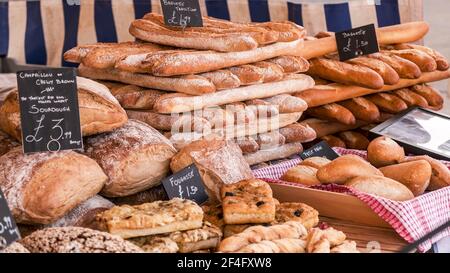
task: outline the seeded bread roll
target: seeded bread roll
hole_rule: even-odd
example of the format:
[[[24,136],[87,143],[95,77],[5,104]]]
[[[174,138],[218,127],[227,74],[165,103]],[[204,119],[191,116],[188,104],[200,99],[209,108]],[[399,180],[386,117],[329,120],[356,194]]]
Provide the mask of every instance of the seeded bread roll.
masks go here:
[[[143,250],[137,246],[117,236],[108,233],[80,227],[62,227],[58,228],[48,228],[41,230],[39,230],[26,237],[21,241],[23,245],[33,253],[143,253]]]

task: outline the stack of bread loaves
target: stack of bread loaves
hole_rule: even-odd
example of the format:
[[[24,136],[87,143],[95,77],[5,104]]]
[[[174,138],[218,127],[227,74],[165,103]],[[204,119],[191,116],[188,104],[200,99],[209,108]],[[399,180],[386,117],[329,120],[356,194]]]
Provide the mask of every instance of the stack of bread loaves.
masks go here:
[[[203,18],[204,27],[188,27],[183,30],[165,25],[161,15],[150,13],[132,22],[129,31],[139,41],[133,42],[81,45],[66,52],[64,56],[66,61],[80,63],[78,71],[81,76],[103,81],[127,112],[128,117],[142,121],[164,133],[178,150],[192,141],[212,135],[234,140],[242,149],[249,164],[254,164],[291,155],[302,150],[301,143],[313,140],[316,136],[312,129],[296,122],[307,108],[305,100],[289,95],[313,87],[314,81],[308,75],[298,74],[308,70],[309,64],[301,55],[305,33],[303,28],[291,22],[235,23],[207,17]]]
[[[342,62],[338,60],[337,53],[332,52],[309,59],[310,67],[306,73],[314,77],[317,85],[311,89],[294,95],[306,101],[309,107],[306,113],[310,118],[301,122],[310,126],[317,132],[317,137],[327,141],[332,145],[356,149],[366,149],[369,142],[363,135],[353,132],[337,133],[369,125],[380,123],[390,118],[394,115],[411,107],[419,106],[427,109],[440,110],[443,106],[443,98],[439,92],[426,83],[444,79],[450,77],[449,62],[439,52],[424,46],[414,44],[402,43],[406,41],[411,42],[422,38],[428,30],[428,26],[424,22],[396,27],[405,34],[399,35],[394,35],[388,40],[383,36],[379,37],[380,45],[380,52]],[[316,34],[317,39],[309,36],[304,48],[310,48],[312,42],[315,46],[325,45],[334,39],[334,33],[323,33]]]

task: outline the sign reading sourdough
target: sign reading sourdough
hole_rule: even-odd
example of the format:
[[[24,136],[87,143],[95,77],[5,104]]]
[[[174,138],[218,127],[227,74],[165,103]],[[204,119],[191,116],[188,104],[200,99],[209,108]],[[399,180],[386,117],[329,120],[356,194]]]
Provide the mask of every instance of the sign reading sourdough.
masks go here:
[[[57,151],[71,149],[81,149],[83,144],[81,131],[75,69],[70,68],[60,68],[56,69],[34,70],[17,72],[17,78],[21,119],[22,138],[23,148],[25,153],[49,151]]]
[[[203,185],[202,179],[196,166],[193,164],[162,180],[163,186],[167,194],[170,199],[177,197],[184,199],[189,199],[194,201],[199,204],[204,203],[208,198]]]
[[[184,28],[187,27],[202,27],[203,25],[199,2],[198,0],[160,0],[163,13],[164,21],[167,26],[176,26]]]

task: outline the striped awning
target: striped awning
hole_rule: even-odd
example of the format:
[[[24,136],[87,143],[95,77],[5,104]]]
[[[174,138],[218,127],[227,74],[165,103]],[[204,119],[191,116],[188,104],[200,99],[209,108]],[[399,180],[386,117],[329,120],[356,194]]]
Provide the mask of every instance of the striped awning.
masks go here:
[[[8,1],[0,0],[0,56],[7,56],[14,59],[19,63],[38,64],[57,66],[63,65],[68,66],[73,65],[62,60],[62,53],[76,45],[97,42],[111,42],[133,40],[132,36],[128,33],[128,28],[131,21],[136,18],[141,18],[146,12],[161,12],[160,0],[31,0],[27,1],[23,0]],[[310,35],[322,30],[338,31],[371,23],[383,26],[418,20],[422,20],[422,0],[355,0],[351,1],[291,0],[200,0],[201,14],[234,21],[252,21],[259,22],[263,21],[290,20],[306,27]]]

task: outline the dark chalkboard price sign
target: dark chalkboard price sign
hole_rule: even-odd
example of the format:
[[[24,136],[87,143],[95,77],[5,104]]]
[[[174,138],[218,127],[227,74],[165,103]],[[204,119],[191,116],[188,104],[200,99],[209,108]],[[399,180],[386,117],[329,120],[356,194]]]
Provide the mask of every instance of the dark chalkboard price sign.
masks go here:
[[[163,186],[169,198],[173,198],[178,197],[184,199],[189,199],[194,201],[199,204],[204,203],[208,198],[201,178],[198,170],[196,166],[193,164],[180,171],[162,180]]]
[[[59,68],[57,69],[33,70],[17,72],[17,77],[21,118],[23,148],[25,153],[49,151],[57,151],[71,149],[81,149],[83,144],[81,131],[75,69],[69,68]]]
[[[300,156],[303,160],[307,158],[314,157],[325,157],[330,160],[333,160],[339,157],[339,153],[338,155],[325,141],[322,141],[317,144],[301,153]]]
[[[172,26],[185,28],[186,27],[202,27],[203,25],[202,17],[199,2],[198,0],[160,0],[163,13],[164,21],[167,26]]]
[[[13,217],[10,211],[7,203],[2,191],[0,189],[0,250],[5,248],[12,243],[20,239],[20,234]]]
[[[358,57],[369,54],[375,53],[379,51],[376,33],[374,24],[368,25],[340,32],[335,33],[335,34],[340,61],[343,61]]]

